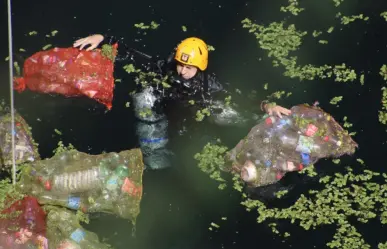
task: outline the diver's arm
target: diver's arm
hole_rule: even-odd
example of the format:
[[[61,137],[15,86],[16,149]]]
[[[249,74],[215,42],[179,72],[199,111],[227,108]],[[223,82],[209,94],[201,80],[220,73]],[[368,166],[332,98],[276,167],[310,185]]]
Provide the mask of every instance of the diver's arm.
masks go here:
[[[265,101],[262,101],[260,106],[262,111],[268,114],[268,115],[272,115],[274,114],[279,117],[281,118],[283,114],[284,115],[290,115],[291,113],[290,109],[288,109],[278,105],[274,102],[270,102],[267,100],[263,100]]]
[[[133,49],[128,48],[124,42],[123,43],[123,38],[118,38],[114,36],[107,34],[101,35],[103,34],[94,34],[89,36],[76,40],[73,45],[75,47],[79,47],[80,50],[85,49],[88,51],[95,49],[102,46],[99,46],[103,44],[103,42],[110,45],[117,44],[118,46],[118,53],[115,60],[118,61],[129,60],[133,60],[135,55],[139,54],[145,56],[152,58],[151,57],[145,54],[140,52]]]
[[[240,110],[237,110],[237,105],[232,104],[227,102],[226,98],[231,96],[231,93],[226,89],[227,85],[221,84],[215,74],[209,74],[207,79],[208,85],[208,91],[210,95],[210,101],[209,108],[211,112],[210,120],[215,123],[219,125],[227,125],[238,126],[243,124],[247,122],[249,118],[247,118],[242,115]]]
[[[220,82],[216,75],[213,73],[207,75],[208,89],[210,94],[221,93],[227,93],[226,89],[224,87]]]

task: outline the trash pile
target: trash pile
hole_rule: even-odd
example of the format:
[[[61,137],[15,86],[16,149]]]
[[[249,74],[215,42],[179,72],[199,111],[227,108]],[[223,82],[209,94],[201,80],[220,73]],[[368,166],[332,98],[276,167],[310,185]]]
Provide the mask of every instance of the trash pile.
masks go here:
[[[223,170],[240,173],[242,179],[248,186],[257,187],[271,184],[277,182],[284,176],[286,172],[303,170],[303,168],[316,163],[319,159],[324,158],[332,157],[336,158],[346,154],[350,155],[354,153],[358,145],[354,142],[349,134],[336,122],[332,116],[324,112],[321,108],[314,106],[309,106],[304,104],[295,106],[291,108],[291,115],[280,118],[266,115],[261,122],[251,129],[246,138],[240,141],[237,146],[228,152],[225,159],[228,162]]]
[[[39,203],[60,206],[75,210],[80,210],[85,213],[102,212],[115,214],[122,218],[129,219],[134,223],[140,211],[140,203],[142,196],[142,176],[144,167],[141,150],[139,149],[126,150],[119,153],[108,153],[97,155],[91,155],[78,151],[74,149],[60,153],[48,159],[37,161],[26,166],[19,182],[21,192],[37,198]]]
[[[49,50],[37,52],[25,60],[23,68],[23,77],[14,78],[14,88],[19,92],[24,91],[26,87],[35,92],[51,94],[60,94],[69,97],[87,96],[103,104],[109,109],[111,109],[113,96],[114,82],[113,71],[114,73],[114,63],[117,52],[118,45],[114,44],[113,46],[105,44],[101,49],[95,49],[91,51],[81,50],[72,47],[68,48],[54,48]]]
[[[21,164],[27,162],[31,162],[40,159],[36,144],[33,139],[30,131],[31,129],[21,115],[15,111],[14,113],[15,125],[15,132],[14,130],[15,138],[15,154],[16,164]],[[4,107],[4,105],[0,104],[0,169],[4,169],[12,167],[12,124],[11,113],[8,108]]]

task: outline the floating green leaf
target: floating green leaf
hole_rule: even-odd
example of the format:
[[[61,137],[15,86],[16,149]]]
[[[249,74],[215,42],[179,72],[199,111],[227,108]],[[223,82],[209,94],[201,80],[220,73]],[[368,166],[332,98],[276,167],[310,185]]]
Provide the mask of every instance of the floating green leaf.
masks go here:
[[[59,135],[62,135],[61,131],[57,130],[59,129],[54,129],[54,132]]]
[[[344,3],[344,0],[343,0],[333,0],[334,3],[337,8],[343,1]]]
[[[42,50],[46,50],[51,47],[53,46],[50,44],[48,44],[46,45],[42,48]]]
[[[387,11],[383,12],[379,15],[385,19],[386,22],[387,20]]]
[[[362,85],[364,85],[365,81],[364,80],[364,76],[365,78],[364,74],[361,74],[360,79],[361,86]]]
[[[335,97],[330,100],[330,104],[337,105],[337,103],[341,102],[343,98],[343,96],[337,96]]]
[[[320,31],[318,31],[314,30],[312,34],[314,36],[312,37],[317,37],[323,33]]]

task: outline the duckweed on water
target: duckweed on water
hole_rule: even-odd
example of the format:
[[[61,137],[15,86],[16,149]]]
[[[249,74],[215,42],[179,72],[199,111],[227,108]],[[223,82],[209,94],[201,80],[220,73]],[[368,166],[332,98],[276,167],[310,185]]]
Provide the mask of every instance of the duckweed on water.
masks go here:
[[[342,101],[343,97],[344,96],[339,96],[335,97],[330,100],[330,104],[335,105],[336,105],[340,102]]]

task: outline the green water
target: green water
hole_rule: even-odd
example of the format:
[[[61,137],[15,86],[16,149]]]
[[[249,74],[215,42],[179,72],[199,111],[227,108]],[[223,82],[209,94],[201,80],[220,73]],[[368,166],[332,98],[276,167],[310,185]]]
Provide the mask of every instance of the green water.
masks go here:
[[[363,24],[353,25],[333,34],[331,43],[324,48],[307,40],[298,54],[301,63],[348,63],[359,70],[370,71],[364,87],[357,82],[352,84],[336,83],[330,80],[306,82],[300,82],[283,77],[281,68],[273,68],[264,51],[259,49],[253,36],[241,28],[240,21],[247,17],[266,23],[284,18],[278,11],[283,1],[274,3],[266,1],[202,1],[189,2],[171,1],[166,2],[148,1],[135,2],[117,1],[107,3],[102,1],[68,1],[60,3],[51,1],[13,2],[15,51],[24,47],[27,56],[49,43],[64,47],[70,46],[75,39],[94,33],[107,33],[125,38],[125,43],[147,53],[166,56],[178,41],[188,36],[197,35],[216,48],[211,54],[209,70],[216,72],[222,82],[230,83],[231,89],[238,88],[243,94],[235,99],[247,106],[258,105],[265,96],[277,90],[293,91],[293,95],[288,99],[277,102],[287,107],[302,102],[312,103],[318,99],[322,108],[331,113],[340,121],[345,115],[354,125],[358,133],[355,139],[361,145],[357,156],[365,160],[372,170],[384,171],[385,129],[378,123],[377,112],[380,107],[380,88],[383,83],[377,73],[381,64],[385,63],[385,37],[381,21],[372,26]],[[239,195],[231,190],[219,191],[216,184],[197,168],[193,157],[208,140],[220,138],[229,146],[234,146],[252,127],[222,128],[192,120],[187,122],[189,127],[200,127],[180,136],[175,133],[170,134],[177,162],[172,169],[154,172],[144,172],[144,195],[136,228],[136,237],[131,236],[133,227],[125,221],[108,215],[93,215],[90,224],[85,227],[95,232],[118,249],[130,248],[137,249],[188,249],[243,248],[257,242],[255,248],[322,248],[332,234],[331,230],[321,230],[305,233],[285,224],[280,225],[285,229],[293,229],[293,236],[285,243],[275,237],[267,226],[255,224],[256,213],[247,213],[239,204]],[[112,112],[106,113],[102,107],[87,99],[66,99],[59,96],[43,96],[31,92],[15,93],[16,107],[32,127],[35,140],[40,144],[39,149],[43,157],[50,157],[59,140],[73,144],[78,150],[95,154],[105,151],[117,151],[133,148],[136,144],[134,118],[131,108],[126,108],[125,103],[130,100],[128,93],[132,82],[124,73],[121,65],[117,65],[116,77],[124,80],[116,86]],[[306,6],[312,11],[294,22],[302,29],[326,29],[335,23],[332,19],[337,10],[329,4],[314,4]],[[380,0],[371,6],[363,1],[343,5],[341,11],[351,15],[363,11],[376,19],[384,6]],[[151,21],[160,22],[160,28],[145,35],[137,34],[132,24]],[[9,90],[6,84],[7,63],[1,62],[0,73],[3,84],[0,85],[0,97],[7,99]],[[381,232],[372,223],[369,229],[362,229],[368,242],[384,239]],[[3,37],[0,56],[6,57],[5,22],[5,8],[1,8]],[[345,96],[339,108],[329,104],[329,100],[335,96]],[[258,93],[256,100],[246,100],[245,95],[255,89]],[[56,37],[49,39],[43,36],[53,30],[59,31]],[[30,38],[24,34],[36,29],[41,35]],[[208,231],[211,221],[222,226],[214,231]],[[65,135],[61,136],[54,133],[54,128],[59,130]],[[187,26],[188,32],[182,32],[181,25]],[[262,86],[269,82],[269,88],[266,92]],[[357,30],[367,30],[366,34]],[[228,217],[224,222],[221,217]]]

